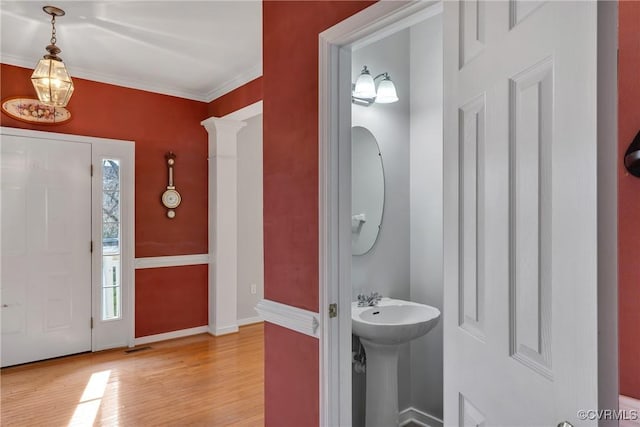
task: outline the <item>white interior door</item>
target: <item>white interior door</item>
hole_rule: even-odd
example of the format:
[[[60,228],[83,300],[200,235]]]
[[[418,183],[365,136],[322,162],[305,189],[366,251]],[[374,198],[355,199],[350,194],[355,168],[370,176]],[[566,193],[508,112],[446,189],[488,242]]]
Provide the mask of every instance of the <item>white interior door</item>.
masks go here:
[[[597,18],[596,2],[486,1],[444,2],[445,75],[445,179],[445,305],[444,310],[445,424],[465,426],[554,426],[566,420],[577,426],[597,423],[578,419],[578,409],[597,409],[597,229],[596,120]]]
[[[1,231],[2,235],[1,276],[2,331],[1,366],[6,366],[91,350],[91,255],[90,251],[91,231],[91,145],[64,141],[2,135],[1,147]]]

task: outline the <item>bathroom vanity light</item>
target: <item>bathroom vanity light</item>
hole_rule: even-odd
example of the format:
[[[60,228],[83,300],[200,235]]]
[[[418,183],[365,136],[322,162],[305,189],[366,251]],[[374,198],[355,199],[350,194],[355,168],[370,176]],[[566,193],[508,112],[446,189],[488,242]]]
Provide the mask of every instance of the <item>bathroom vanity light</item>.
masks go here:
[[[61,58],[56,55],[62,51],[56,45],[56,37],[55,18],[58,16],[65,16],[64,10],[53,6],[43,6],[44,12],[51,16],[52,33],[49,45],[45,48],[48,52],[37,64],[31,77],[32,83],[36,91],[39,100],[44,103],[56,107],[64,107],[68,104],[74,89],[73,83],[65,66]]]
[[[373,78],[365,64],[360,75],[353,86],[352,93],[352,102],[359,105],[369,106],[374,103],[392,103],[399,101],[395,86],[387,72],[380,74]],[[378,78],[382,78],[376,91],[375,82]]]

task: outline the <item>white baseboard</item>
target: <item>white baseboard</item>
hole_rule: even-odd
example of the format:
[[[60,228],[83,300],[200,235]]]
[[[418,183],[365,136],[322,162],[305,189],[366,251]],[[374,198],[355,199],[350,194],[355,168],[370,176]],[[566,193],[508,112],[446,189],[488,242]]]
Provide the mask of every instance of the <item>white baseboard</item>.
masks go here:
[[[208,326],[203,326],[180,330],[158,334],[135,338],[134,343],[135,346],[189,336],[206,333],[216,336],[238,332],[238,326],[243,326],[263,322],[262,318],[256,316],[256,317],[247,318],[238,320],[238,324],[222,328],[217,328],[215,332],[211,331]]]
[[[254,316],[256,317],[251,317],[242,319],[238,319],[237,323],[238,325],[239,326],[243,326],[263,322],[262,318],[258,316]]]
[[[236,333],[239,331],[238,325],[236,323],[235,325],[231,325],[223,327],[216,327],[212,329],[208,329],[207,332],[214,336],[218,336]]]
[[[443,421],[437,418],[419,410],[413,407],[409,407],[399,413],[399,424],[401,427],[405,426],[410,423],[413,423],[422,427],[443,427]]]
[[[629,418],[634,418],[630,419],[620,420],[619,427],[636,427],[640,426],[640,400],[636,399],[626,396],[620,395],[619,400],[619,409]]]
[[[134,345],[139,345],[162,341],[194,335],[210,332],[208,326],[201,326],[192,328],[180,330],[164,333],[135,338]]]

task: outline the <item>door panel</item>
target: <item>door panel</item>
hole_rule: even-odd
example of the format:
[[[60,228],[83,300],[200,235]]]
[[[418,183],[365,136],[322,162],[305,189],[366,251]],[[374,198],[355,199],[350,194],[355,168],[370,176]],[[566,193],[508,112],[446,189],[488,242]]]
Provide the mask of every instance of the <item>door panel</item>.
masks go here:
[[[597,409],[597,268],[596,118],[597,15],[595,2],[468,1],[444,3],[445,77],[445,301],[444,314],[445,340],[445,421],[447,425],[470,425],[549,426],[565,420],[581,426],[590,422],[576,419],[578,409]]]
[[[89,172],[91,161],[91,146],[87,144],[4,135],[1,142],[2,218],[2,366],[6,366],[91,350],[91,256],[89,244],[91,240],[91,180]]]

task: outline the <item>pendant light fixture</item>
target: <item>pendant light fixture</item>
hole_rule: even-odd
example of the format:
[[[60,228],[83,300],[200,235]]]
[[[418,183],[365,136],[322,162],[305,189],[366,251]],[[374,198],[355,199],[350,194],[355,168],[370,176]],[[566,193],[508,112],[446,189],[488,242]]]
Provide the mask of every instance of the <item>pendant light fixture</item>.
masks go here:
[[[39,100],[44,103],[56,107],[65,107],[68,103],[74,90],[73,82],[61,58],[57,56],[62,50],[56,46],[56,34],[55,21],[56,17],[65,16],[65,11],[54,6],[44,6],[43,11],[51,16],[52,33],[49,45],[45,48],[48,53],[43,58],[39,60],[31,77],[32,83],[36,91]]]
[[[387,72],[380,74],[373,78],[365,64],[362,70],[352,89],[352,102],[360,105],[369,106],[375,103],[393,103],[399,100],[395,86]],[[382,77],[377,89],[374,81]]]

